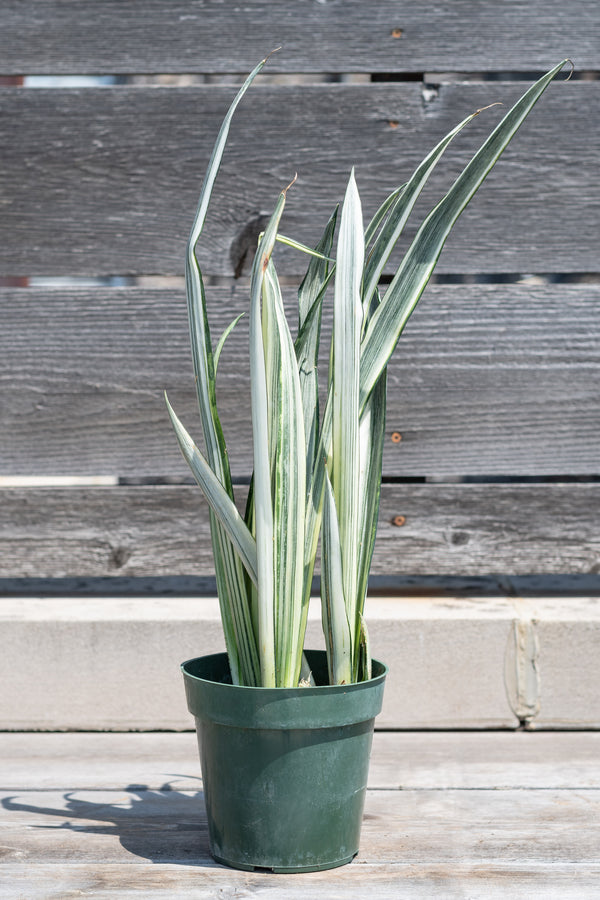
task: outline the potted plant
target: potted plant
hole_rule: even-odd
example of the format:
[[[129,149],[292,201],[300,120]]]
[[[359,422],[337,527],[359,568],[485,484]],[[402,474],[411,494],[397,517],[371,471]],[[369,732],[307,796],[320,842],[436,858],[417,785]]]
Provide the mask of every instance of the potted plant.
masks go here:
[[[213,349],[208,326],[205,292],[195,253],[235,109],[266,59],[248,76],[225,117],[211,157],[187,247],[186,282],[192,350],[205,453],[201,453],[167,401],[168,411],[182,452],[208,501],[217,586],[227,651],[182,664],[189,709],[196,716],[212,855],[219,861],[244,869],[264,868],[283,872],[325,869],[350,861],[357,852],[374,718],[380,710],[386,667],[371,658],[363,612],[378,516],[384,434],[387,362],[431,275],[452,226],[547,86],[565,65],[564,60],[533,85],[509,111],[421,225],[389,284],[380,295],[380,277],[424,184],[450,142],[481,110],[467,117],[433,149],[407,181],[386,198],[365,229],[353,171],[340,209],[332,214],[314,251],[278,233],[288,189],[282,191],[258,245],[251,273],[249,312],[253,474],[244,515],[236,507],[225,443],[217,411],[216,376],[219,357],[234,320]],[[272,252],[278,240],[310,256],[307,272],[298,292],[298,330],[294,339],[287,322]],[[326,652],[304,651],[307,614],[319,535],[321,539],[321,603]],[[330,286],[333,299],[333,324],[324,412],[319,411],[318,362],[322,307]]]

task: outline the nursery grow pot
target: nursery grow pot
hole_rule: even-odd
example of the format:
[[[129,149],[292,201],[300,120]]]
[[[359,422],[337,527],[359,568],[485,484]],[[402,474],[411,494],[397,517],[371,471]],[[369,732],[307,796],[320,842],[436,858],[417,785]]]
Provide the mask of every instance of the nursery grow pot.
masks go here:
[[[182,664],[188,707],[196,721],[211,853],[216,861],[244,870],[264,869],[286,873],[329,869],[350,862],[358,851],[375,715],[381,710],[386,667],[373,659],[371,680],[351,685],[327,685],[327,664],[325,651],[306,651],[317,687],[279,688],[243,687],[231,685],[227,655],[223,653],[193,659]]]

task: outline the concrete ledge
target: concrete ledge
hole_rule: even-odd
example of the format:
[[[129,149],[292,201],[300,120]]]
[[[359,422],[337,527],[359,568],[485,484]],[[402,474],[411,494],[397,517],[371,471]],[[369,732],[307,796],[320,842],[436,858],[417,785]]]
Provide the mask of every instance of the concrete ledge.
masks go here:
[[[600,598],[570,597],[545,599],[405,597],[401,598],[370,598],[367,608],[372,650],[391,667],[383,711],[377,723],[379,728],[514,728],[524,721],[532,728],[600,728]],[[217,600],[212,598],[21,598],[0,598],[3,653],[0,659],[0,728],[11,730],[109,729],[120,730],[187,729],[194,726],[185,704],[179,665],[184,659],[224,649]],[[319,607],[315,602],[309,616],[308,646],[322,646]]]

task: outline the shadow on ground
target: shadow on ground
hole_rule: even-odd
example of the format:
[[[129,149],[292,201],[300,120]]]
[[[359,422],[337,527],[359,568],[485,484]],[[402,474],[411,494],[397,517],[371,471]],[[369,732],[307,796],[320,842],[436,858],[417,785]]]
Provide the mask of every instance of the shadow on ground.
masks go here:
[[[75,833],[116,836],[123,848],[132,854],[152,862],[213,867],[217,865],[210,856],[203,793],[174,791],[167,782],[158,789],[151,789],[144,785],[128,785],[122,792],[110,791],[112,802],[106,801],[107,791],[96,792],[81,790],[67,792],[63,794],[64,803],[56,808],[40,806],[23,802],[16,796],[2,798],[2,807],[8,812],[27,812],[37,820],[29,826],[33,829],[58,829]],[[38,824],[42,816],[63,819],[60,824]],[[87,799],[92,792],[98,794],[98,800]]]

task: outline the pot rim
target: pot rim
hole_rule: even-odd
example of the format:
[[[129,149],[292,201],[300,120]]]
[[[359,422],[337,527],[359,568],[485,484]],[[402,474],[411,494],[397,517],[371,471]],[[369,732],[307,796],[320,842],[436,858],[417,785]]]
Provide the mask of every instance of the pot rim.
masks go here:
[[[219,686],[219,689],[232,689],[236,691],[261,692],[270,691],[281,692],[300,691],[303,695],[318,694],[334,689],[346,692],[355,689],[364,688],[366,684],[373,686],[385,680],[389,670],[386,664],[372,657],[372,666],[378,668],[378,673],[368,680],[346,684],[323,684],[289,687],[273,687],[238,685],[199,676],[189,671],[189,666],[197,661],[214,659],[216,661],[228,656],[226,651],[213,654],[204,654],[200,656],[191,658],[181,663],[180,668],[185,678],[189,678],[196,682]],[[325,655],[325,650],[309,650],[304,651],[310,656],[314,654]]]
[[[188,708],[197,719],[238,727],[265,729],[308,729],[344,726],[372,720],[381,710],[387,666],[374,660],[377,674],[369,680],[345,685],[321,685],[302,687],[247,687],[210,679],[221,678],[229,671],[227,653],[220,653],[195,658],[182,665]],[[317,651],[306,651],[309,663],[315,671],[325,673],[327,664],[325,650]],[[199,674],[190,673],[190,668],[195,669]]]

